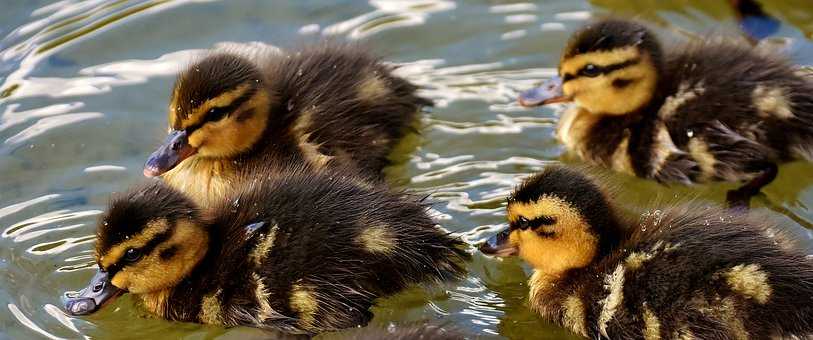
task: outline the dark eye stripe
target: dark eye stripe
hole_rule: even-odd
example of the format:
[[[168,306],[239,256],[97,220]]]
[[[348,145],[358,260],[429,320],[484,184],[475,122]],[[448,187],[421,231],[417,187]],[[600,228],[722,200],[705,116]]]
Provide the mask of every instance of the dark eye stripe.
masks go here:
[[[608,65],[604,66],[594,65],[598,70],[598,74],[608,74],[617,70],[625,68],[634,65],[638,64],[640,62],[640,58],[635,58],[622,62]],[[565,74],[563,79],[563,83],[570,80],[585,76],[585,70],[587,66],[586,64],[584,68],[583,66],[577,73],[577,75]]]
[[[205,113],[205,118],[200,122],[196,124],[190,126],[185,129],[189,135],[190,134],[201,127],[208,122],[212,122],[220,120],[224,116],[232,112],[237,108],[244,103],[249,99],[256,93],[257,89],[255,88],[251,88],[228,105],[223,107],[216,107],[213,113],[211,109]]]
[[[556,220],[554,217],[548,216],[543,216],[545,215],[537,217],[529,222],[529,225],[533,228],[545,225],[551,225],[555,224]]]
[[[556,223],[556,218],[551,216],[547,216],[543,215],[535,218],[532,220],[528,220],[521,216],[509,226],[513,229],[519,229],[524,230],[529,228],[534,229],[546,225],[552,225]]]
[[[577,77],[572,74],[566,73],[563,78],[563,83],[574,79]]]
[[[155,247],[167,240],[172,235],[170,230],[158,234],[143,246],[138,248],[142,254],[142,258],[149,255]],[[106,270],[109,274],[111,278],[122,268],[129,264],[124,260],[124,256],[122,256],[117,262],[109,266]]]

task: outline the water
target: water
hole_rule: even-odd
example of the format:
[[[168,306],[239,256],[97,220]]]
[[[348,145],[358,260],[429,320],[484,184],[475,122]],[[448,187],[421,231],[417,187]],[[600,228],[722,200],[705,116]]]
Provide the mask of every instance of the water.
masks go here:
[[[426,87],[423,93],[438,103],[425,118],[421,136],[411,136],[394,156],[396,164],[388,170],[390,181],[432,194],[441,224],[474,244],[504,226],[503,198],[520,178],[561,158],[563,150],[553,138],[556,115],[552,109],[526,110],[512,102],[519,91],[552,74],[565,38],[592,15],[620,11],[657,24],[662,34],[684,36],[699,32],[734,32],[736,27],[726,1],[652,1],[634,5],[615,0],[578,1],[560,0],[538,4],[503,1],[279,1],[46,1],[6,0],[0,15],[0,121],[0,338],[256,338],[263,334],[250,328],[227,329],[149,319],[126,296],[91,318],[68,318],[59,310],[61,293],[83,286],[92,275],[93,224],[109,195],[142,179],[141,165],[165,133],[166,107],[174,73],[197,52],[224,42],[241,43],[260,41],[283,47],[314,40],[323,35],[344,39],[363,39],[403,66],[399,73]],[[470,333],[515,338],[565,338],[569,333],[539,320],[526,306],[528,268],[516,260],[499,261],[474,254],[468,278],[443,290],[425,291],[417,289],[380,302],[373,324],[382,327],[414,321],[430,320],[451,324]],[[812,246],[810,226],[813,222],[813,165],[793,164],[782,167],[780,177],[755,203],[756,209],[773,215],[804,243]],[[785,49],[800,64],[813,64],[813,3],[801,1],[767,1],[766,8],[785,23],[768,47]],[[721,201],[729,185],[669,187],[614,174],[608,178],[623,189],[618,199],[626,208],[691,197]]]

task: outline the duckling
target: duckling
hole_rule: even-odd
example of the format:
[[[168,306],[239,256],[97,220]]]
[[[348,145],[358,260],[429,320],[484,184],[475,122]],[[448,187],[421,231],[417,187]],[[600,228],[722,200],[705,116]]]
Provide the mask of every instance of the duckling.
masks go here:
[[[764,11],[761,5],[756,0],[729,0],[730,4],[733,9],[740,28],[746,37],[752,45],[756,45],[760,40],[768,37],[776,33],[781,28],[781,22]]]
[[[439,229],[428,215],[426,204],[408,194],[390,191],[385,185],[360,185],[344,176],[346,172],[327,168],[312,173],[297,168],[257,179],[240,188],[231,199],[209,209],[201,209],[185,195],[161,181],[152,181],[114,198],[98,223],[95,256],[99,269],[86,289],[66,300],[65,309],[72,315],[91,314],[125,291],[134,294],[146,310],[164,319],[227,326],[247,326],[298,334],[310,334],[364,325],[373,317],[369,309],[377,298],[395,293],[411,285],[454,280],[464,275],[463,263],[469,256],[460,240]]]
[[[517,255],[534,268],[529,284],[529,306],[544,318],[588,338],[641,339],[766,339],[770,336],[805,336],[813,333],[813,265],[801,250],[791,245],[763,219],[747,214],[728,214],[726,210],[701,206],[669,207],[645,216],[639,224],[621,219],[601,187],[579,171],[553,165],[524,181],[510,196],[507,207],[509,227],[480,245],[481,252],[498,256]]]
[[[813,82],[796,67],[780,56],[757,52],[747,45],[711,40],[696,42],[665,51],[656,37],[649,29],[635,22],[608,19],[587,25],[572,36],[561,58],[556,77],[519,96],[520,105],[533,106],[562,102],[576,103],[560,119],[557,136],[567,149],[585,161],[626,173],[663,182],[678,182],[686,184],[711,181],[747,181],[739,189],[728,191],[727,200],[733,206],[747,206],[751,198],[776,177],[778,163],[796,160],[813,160]]]
[[[188,194],[197,202],[205,206],[211,205],[213,199],[223,196],[239,182],[252,176],[241,170],[253,163],[260,164],[282,160],[298,159],[319,167],[334,164],[354,166],[369,180],[382,179],[382,168],[388,164],[388,156],[393,147],[415,121],[421,107],[431,105],[430,101],[416,95],[416,86],[392,74],[394,67],[383,63],[360,46],[326,42],[286,52],[254,54],[252,59],[237,53],[213,52],[179,74],[173,89],[169,107],[169,134],[164,143],[146,161],[143,174],[148,177],[160,176],[174,187]]]

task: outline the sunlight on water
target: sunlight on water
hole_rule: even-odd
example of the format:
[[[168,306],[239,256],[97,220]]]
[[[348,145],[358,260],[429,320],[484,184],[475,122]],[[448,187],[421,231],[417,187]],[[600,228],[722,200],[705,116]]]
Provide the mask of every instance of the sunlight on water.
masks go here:
[[[127,296],[91,318],[70,318],[60,310],[62,294],[85,285],[95,269],[93,249],[95,223],[111,194],[142,180],[141,169],[147,156],[166,133],[166,111],[174,74],[210,49],[239,53],[255,60],[283,48],[322,38],[365,42],[397,67],[396,73],[421,86],[420,94],[436,102],[423,118],[420,133],[409,137],[388,172],[392,182],[429,196],[433,216],[446,229],[474,245],[505,227],[504,199],[522,178],[562,159],[563,149],[553,137],[560,109],[525,110],[514,101],[519,92],[555,75],[559,54],[570,33],[591,18],[612,12],[631,13],[654,24],[661,33],[681,38],[715,30],[737,29],[730,13],[720,6],[666,0],[632,8],[627,1],[550,1],[542,3],[515,1],[377,0],[336,4],[330,1],[309,2],[166,0],[143,1],[61,0],[37,8],[25,0],[3,5],[9,14],[0,14],[0,174],[0,302],[9,312],[0,314],[0,338],[215,338],[262,337],[260,331],[181,324],[146,318]],[[383,328],[413,322],[437,321],[483,337],[562,339],[573,335],[542,321],[526,307],[528,268],[516,260],[500,260],[484,257],[473,249],[468,278],[448,286],[412,290],[381,301],[372,324]],[[793,234],[813,247],[813,211],[813,165],[793,164],[783,168],[779,178],[756,204],[758,210],[775,216]],[[727,186],[668,187],[619,175],[608,176],[623,189],[620,200],[626,209],[688,196],[720,201]],[[790,10],[778,1],[765,6],[787,23],[765,48],[782,47],[800,64],[813,64],[813,45],[805,38],[813,32],[809,11]],[[659,209],[639,217],[659,221]]]

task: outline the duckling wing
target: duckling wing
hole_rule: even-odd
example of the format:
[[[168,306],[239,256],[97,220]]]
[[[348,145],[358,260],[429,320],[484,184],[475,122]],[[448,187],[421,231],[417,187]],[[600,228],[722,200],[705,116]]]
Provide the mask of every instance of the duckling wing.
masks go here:
[[[800,250],[791,246],[763,219],[732,214],[713,208],[693,206],[678,209],[663,216],[644,221],[625,249],[603,264],[605,293],[597,294],[595,309],[586,314],[595,316],[596,332],[611,337],[678,338],[685,335],[700,339],[765,338],[772,336],[804,335],[813,332],[813,306],[809,303],[813,296],[813,265]]]
[[[796,159],[813,159],[813,82],[809,72],[794,66],[783,56],[755,52],[747,46],[710,40],[690,44],[680,51],[671,53],[665,65],[664,93],[668,93],[657,113],[657,119],[666,124],[676,146],[682,150],[698,154],[693,156],[703,168],[715,163],[721,167],[717,174],[704,169],[703,177],[715,177],[726,180],[743,180],[750,172],[743,170],[753,161],[786,161]],[[705,144],[713,144],[720,153],[716,163],[711,159],[703,160]],[[733,150],[730,154],[722,153],[723,149]]]
[[[712,179],[716,180],[735,181],[748,179],[764,169],[765,165],[773,163],[779,160],[778,151],[760,142],[755,134],[759,133],[758,122],[744,134],[737,131],[728,125],[718,120],[713,120],[702,124],[696,124],[688,130],[689,138],[685,145],[685,149],[692,159],[698,164],[702,180]]]
[[[334,157],[342,163],[353,164],[375,178],[380,178],[382,168],[388,163],[387,158],[393,146],[409,129],[410,125],[414,123],[421,106],[432,104],[428,100],[418,97],[416,93],[417,87],[405,80],[392,74],[393,67],[382,62],[361,45],[330,43],[322,43],[302,50],[280,59],[270,68],[269,77],[277,87],[281,101],[286,104],[291,120],[288,130],[300,144],[314,149],[328,157]]]

